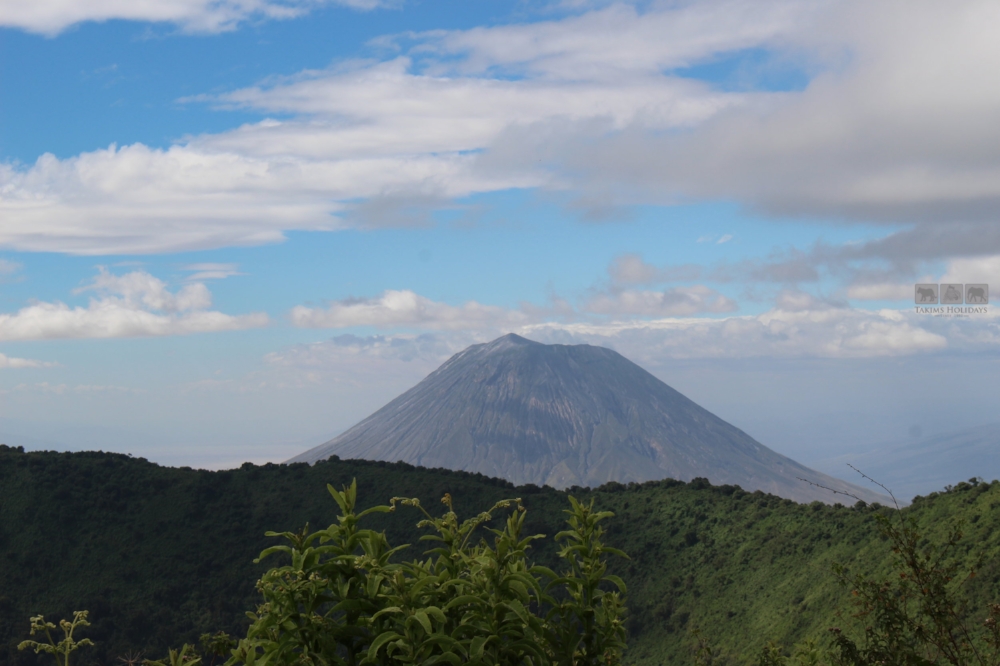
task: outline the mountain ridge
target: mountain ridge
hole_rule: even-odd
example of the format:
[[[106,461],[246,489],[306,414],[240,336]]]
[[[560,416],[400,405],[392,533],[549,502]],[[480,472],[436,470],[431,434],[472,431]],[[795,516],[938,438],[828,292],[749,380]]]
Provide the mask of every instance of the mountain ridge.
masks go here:
[[[608,545],[624,550],[631,559],[610,558],[608,571],[623,578],[629,591],[629,643],[626,666],[690,662],[691,628],[702,628],[717,646],[754,658],[768,639],[789,645],[810,636],[822,641],[852,597],[829,571],[833,561],[878,577],[890,573],[893,555],[878,533],[876,517],[895,515],[887,507],[804,505],[760,492],[747,493],[731,486],[712,486],[699,479],[686,483],[670,480],[560,492],[452,470],[416,468],[405,463],[334,459],[315,465],[245,464],[235,469],[212,471],[167,467],[122,454],[94,452],[26,452],[0,445],[0,586],[0,663],[16,666],[48,666],[45,656],[15,649],[29,635],[27,618],[40,613],[53,620],[87,608],[92,624],[83,635],[96,641],[84,659],[110,664],[129,651],[155,656],[208,632],[246,633],[246,612],[261,601],[254,584],[277,559],[254,562],[262,550],[278,543],[264,534],[336,524],[337,508],[325,487],[358,484],[359,510],[382,504],[397,496],[416,498],[435,516],[445,511],[439,500],[449,493],[461,517],[473,516],[502,499],[521,498],[526,510],[525,534],[547,534],[530,546],[532,561],[551,568],[558,563],[553,535],[564,529],[568,495],[616,515],[605,523]],[[974,484],[958,482],[949,491],[921,497],[899,515],[917,520],[920,533],[939,544],[958,522],[966,523],[966,542],[990,555],[1000,548],[1000,482]],[[391,545],[413,544],[396,559],[405,562],[426,550],[419,509],[369,514],[361,526],[385,533]],[[1000,559],[988,556],[971,581],[970,610],[975,614],[1000,597]],[[962,556],[972,567],[980,550]]]

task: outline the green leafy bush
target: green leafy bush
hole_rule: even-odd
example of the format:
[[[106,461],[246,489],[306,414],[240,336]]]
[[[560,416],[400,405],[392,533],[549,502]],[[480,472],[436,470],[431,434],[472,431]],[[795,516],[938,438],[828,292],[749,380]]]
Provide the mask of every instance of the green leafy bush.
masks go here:
[[[447,494],[444,499],[448,511],[441,517],[432,517],[416,499],[394,498],[388,506],[376,506],[356,514],[356,483],[340,491],[327,486],[342,511],[336,524],[315,532],[269,534],[284,537],[288,544],[268,548],[260,556],[285,555],[286,564],[269,570],[257,584],[265,602],[251,615],[252,624],[227,663],[260,666],[307,664],[350,666],[369,664],[554,664],[576,666],[619,663],[625,643],[623,581],[606,573],[605,555],[625,555],[603,545],[600,521],[612,515],[570,499],[569,529],[556,535],[564,568],[560,573],[527,562],[529,544],[544,535],[523,535],[526,512],[518,499],[504,500],[474,518],[460,521]],[[422,559],[396,563],[392,558],[402,547],[391,547],[383,533],[358,527],[365,515],[392,512],[398,505],[418,508],[426,517],[418,525],[432,532],[420,538],[434,545]],[[512,509],[502,529],[486,528],[493,541],[477,536],[501,509]]]

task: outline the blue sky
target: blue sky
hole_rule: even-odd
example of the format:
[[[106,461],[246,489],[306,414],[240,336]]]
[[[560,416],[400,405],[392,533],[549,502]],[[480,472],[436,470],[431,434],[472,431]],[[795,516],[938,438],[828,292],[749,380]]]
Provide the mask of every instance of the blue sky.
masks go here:
[[[0,6],[0,440],[35,448],[104,448],[171,464],[213,467],[286,459],[337,434],[413,384],[463,347],[513,331],[539,341],[609,345],[775,449],[809,464],[906,436],[916,426],[927,434],[994,421],[999,332],[993,309],[961,317],[934,317],[913,308],[915,282],[986,283],[999,290],[1000,92],[982,84],[1000,75],[999,10],[991,3],[706,0],[702,2],[418,2],[411,0],[209,0],[65,3],[37,0]]]

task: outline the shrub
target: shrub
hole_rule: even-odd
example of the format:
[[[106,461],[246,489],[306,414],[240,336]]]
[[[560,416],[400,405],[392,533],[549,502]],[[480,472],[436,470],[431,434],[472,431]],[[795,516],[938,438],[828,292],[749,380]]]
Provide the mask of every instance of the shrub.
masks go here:
[[[356,514],[356,483],[340,491],[327,487],[342,511],[337,523],[321,531],[268,535],[284,537],[288,544],[265,549],[260,558],[282,554],[287,564],[269,570],[257,585],[265,601],[251,617],[252,627],[232,652],[231,665],[312,663],[348,666],[367,664],[552,664],[578,666],[619,663],[625,643],[623,581],[606,573],[605,554],[625,555],[602,544],[600,521],[612,515],[570,498],[569,529],[556,535],[564,568],[561,573],[528,564],[526,555],[532,541],[544,535],[521,535],[526,512],[518,499],[502,501],[474,518],[460,522],[448,494],[442,499],[448,510],[441,518],[432,517],[416,499],[393,498],[389,506],[378,506]],[[358,528],[359,521],[369,513],[394,511],[397,506],[414,507],[425,515],[419,526],[431,531],[420,539],[434,544],[424,558],[395,564],[393,557],[402,547],[391,548],[383,533]],[[488,529],[494,543],[476,537],[500,509],[512,509],[502,529]],[[608,582],[619,591],[605,590]]]

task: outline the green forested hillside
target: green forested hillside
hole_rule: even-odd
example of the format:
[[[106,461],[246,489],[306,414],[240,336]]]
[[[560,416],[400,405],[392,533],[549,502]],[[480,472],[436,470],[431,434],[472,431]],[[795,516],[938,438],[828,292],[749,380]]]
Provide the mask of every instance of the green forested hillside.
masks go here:
[[[437,507],[445,491],[454,496],[458,512],[471,516],[503,497],[522,497],[528,510],[528,531],[552,536],[561,529],[567,493],[456,472],[374,462],[333,460],[315,465],[264,465],[217,472],[161,467],[141,459],[109,453],[26,453],[0,446],[0,664],[44,663],[13,647],[27,636],[29,615],[43,613],[50,618],[65,617],[77,609],[90,609],[95,647],[86,649],[82,663],[110,664],[130,650],[160,657],[168,646],[193,641],[203,632],[222,630],[239,635],[246,627],[245,611],[256,607],[255,580],[269,564],[251,562],[271,542],[263,532],[325,525],[334,520],[337,510],[324,485],[344,485],[357,478],[361,506],[386,503],[391,496],[418,496],[427,507]],[[888,573],[890,553],[874,527],[876,507],[809,505],[698,480],[685,484],[668,480],[637,485],[608,484],[596,490],[572,489],[567,492],[617,514],[610,522],[607,542],[630,553],[632,560],[610,563],[629,585],[630,645],[625,661],[638,664],[691,663],[692,630],[699,629],[735,663],[748,661],[769,638],[789,644],[812,634],[824,641],[828,626],[851,624],[834,613],[848,604],[829,567],[837,560],[857,571]],[[982,549],[988,557],[970,589],[976,609],[999,597],[1000,483],[987,484],[961,483],[949,491],[916,500],[904,512],[916,518],[930,539],[940,538],[960,518],[968,523],[962,550],[970,557]],[[369,526],[385,530],[392,544],[417,543],[416,514],[403,511],[374,517]],[[539,563],[552,564],[554,552],[551,537],[533,551]]]

